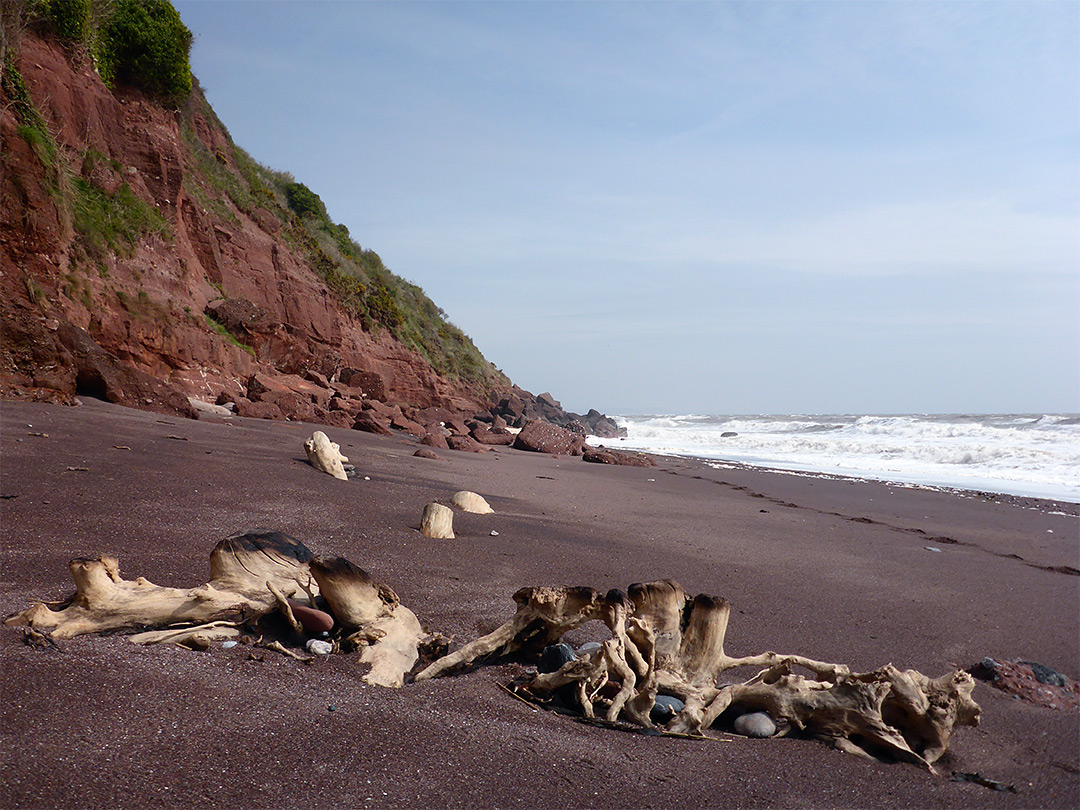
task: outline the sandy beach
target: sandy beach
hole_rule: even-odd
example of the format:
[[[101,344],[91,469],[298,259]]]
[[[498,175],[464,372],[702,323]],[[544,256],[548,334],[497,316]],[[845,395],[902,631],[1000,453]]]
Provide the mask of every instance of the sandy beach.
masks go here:
[[[739,469],[714,469],[695,461],[667,458],[651,469],[613,467],[505,449],[479,454],[439,451],[439,460],[416,458],[414,440],[322,427],[357,467],[357,479],[341,482],[308,466],[302,446],[311,425],[243,419],[186,421],[87,400],[78,408],[3,402],[0,440],[0,613],[6,616],[40,599],[61,599],[72,590],[68,560],[116,554],[124,576],[182,588],[205,582],[212,546],[233,532],[265,527],[291,534],[318,553],[344,556],[392,587],[425,626],[467,642],[513,615],[512,594],[524,585],[582,584],[603,590],[666,577],[733,602],[728,652],[741,655],[768,650],[797,653],[867,671],[888,662],[935,676],[989,657],[1041,662],[1075,678],[1080,675],[1080,536],[1075,506]],[[959,729],[935,777],[907,764],[874,764],[804,739],[750,740],[730,735],[708,742],[651,737],[587,726],[514,700],[497,687],[521,667],[495,666],[394,690],[364,685],[354,656],[330,656],[306,665],[274,653],[242,647],[198,653],[166,646],[139,648],[120,636],[76,638],[53,650],[25,646],[18,631],[1,627],[0,804],[10,808],[261,807],[1076,807],[1080,802],[1080,713],[1035,706],[979,683],[974,696],[984,709],[980,727]],[[417,530],[425,503],[471,488],[489,499],[495,515],[457,515],[453,541],[427,540]],[[1017,789],[1010,794],[948,779],[953,771],[976,772]]]

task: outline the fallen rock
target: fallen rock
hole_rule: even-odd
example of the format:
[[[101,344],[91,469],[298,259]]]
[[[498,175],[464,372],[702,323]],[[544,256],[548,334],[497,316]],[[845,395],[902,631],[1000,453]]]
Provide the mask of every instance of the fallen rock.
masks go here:
[[[531,420],[517,435],[512,446],[517,449],[554,455],[582,455],[586,446],[584,437],[548,422],[541,420]]]
[[[428,431],[420,441],[421,445],[443,449],[450,449],[447,438],[442,432]]]
[[[583,452],[583,460],[587,462],[624,466],[628,466],[648,468],[656,466],[655,462],[649,457],[641,454],[610,450],[606,448],[598,448],[586,447]]]
[[[447,443],[449,449],[466,452],[472,452],[479,453],[486,452],[486,448],[475,441],[472,437],[465,435],[452,435],[446,439]]]
[[[389,422],[374,415],[371,410],[365,410],[358,413],[351,429],[353,429],[385,436],[391,436],[393,434],[389,426]]]
[[[275,403],[262,401],[254,402],[244,399],[240,399],[236,405],[236,414],[241,417],[267,419],[283,421],[285,417],[280,408]]]
[[[437,460],[441,457],[429,448],[423,447],[414,452],[412,456],[426,459]]]
[[[391,418],[391,427],[408,433],[418,438],[423,437],[427,432],[425,427],[401,415]]]
[[[478,425],[470,430],[470,434],[478,443],[490,446],[508,446],[513,444],[516,436],[505,428],[490,428],[485,425]]]

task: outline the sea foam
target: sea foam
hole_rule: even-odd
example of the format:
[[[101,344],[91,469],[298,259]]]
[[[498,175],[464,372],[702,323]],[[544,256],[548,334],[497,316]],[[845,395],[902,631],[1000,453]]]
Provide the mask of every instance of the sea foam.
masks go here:
[[[591,440],[654,453],[689,456],[800,471],[829,473],[917,484],[991,491],[1080,502],[1080,417],[1073,414],[979,415],[825,415],[720,416],[691,414],[618,416],[615,420],[629,432],[624,440]]]

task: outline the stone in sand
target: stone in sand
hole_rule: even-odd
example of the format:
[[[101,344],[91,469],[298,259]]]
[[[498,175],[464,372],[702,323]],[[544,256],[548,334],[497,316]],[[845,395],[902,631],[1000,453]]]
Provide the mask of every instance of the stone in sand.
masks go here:
[[[431,502],[424,508],[421,524],[421,532],[427,537],[435,539],[454,539],[452,524],[453,518],[453,510],[441,504]]]
[[[485,499],[476,493],[469,491],[458,491],[452,497],[451,501],[453,505],[465,512],[477,514],[490,514],[495,512]]]
[[[734,730],[738,733],[751,738],[765,738],[773,736],[777,730],[776,724],[767,712],[751,712],[739,716],[734,723]]]

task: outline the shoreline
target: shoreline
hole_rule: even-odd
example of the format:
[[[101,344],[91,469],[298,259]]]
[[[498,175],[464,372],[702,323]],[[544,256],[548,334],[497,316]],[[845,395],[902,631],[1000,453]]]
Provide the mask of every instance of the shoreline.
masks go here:
[[[864,672],[889,662],[934,676],[990,658],[1039,661],[1075,678],[1080,676],[1080,578],[1062,570],[1080,567],[1077,518],[1010,503],[871,482],[712,467],[681,457],[657,456],[655,468],[617,467],[505,449],[479,454],[439,451],[437,460],[415,458],[415,441],[317,425],[244,419],[190,421],[89,401],[77,408],[0,402],[0,579],[0,611],[6,616],[39,599],[60,599],[72,591],[68,560],[114,553],[124,576],[180,588],[205,582],[212,545],[233,532],[266,526],[292,535],[320,554],[343,555],[393,589],[426,627],[466,642],[492,630],[514,613],[513,592],[525,585],[565,584],[624,589],[632,582],[672,578],[692,593],[722,594],[733,606],[728,645],[736,656],[771,649],[840,662]],[[541,807],[861,806],[866,807],[1074,807],[1079,802],[1080,714],[1039,707],[978,684],[983,725],[956,733],[937,778],[908,765],[870,763],[803,739],[694,741],[659,739],[589,727],[517,702],[500,690],[518,665],[496,665],[395,690],[364,686],[355,656],[334,655],[307,666],[269,652],[136,647],[121,636],[72,638],[57,651],[25,646],[18,631],[0,627],[0,663],[5,671],[1,788],[13,808],[358,806]],[[494,515],[455,515],[456,541],[428,541],[417,530],[423,505],[460,489],[476,490],[492,503]],[[301,443],[317,428],[342,445],[359,477],[340,482],[308,466]],[[951,771],[974,772],[1019,788],[1015,796],[947,779]]]
[[[691,455],[686,456],[655,453],[646,451],[634,451],[657,459],[678,460],[687,459],[711,468],[721,470],[728,469],[754,471],[776,475],[787,475],[804,478],[856,482],[872,482],[895,488],[915,489],[952,495],[965,498],[976,498],[986,501],[1011,504],[1023,508],[1080,518],[1080,503],[1058,498],[1036,496],[942,484],[921,483],[880,477],[809,470],[798,470],[753,463]]]

